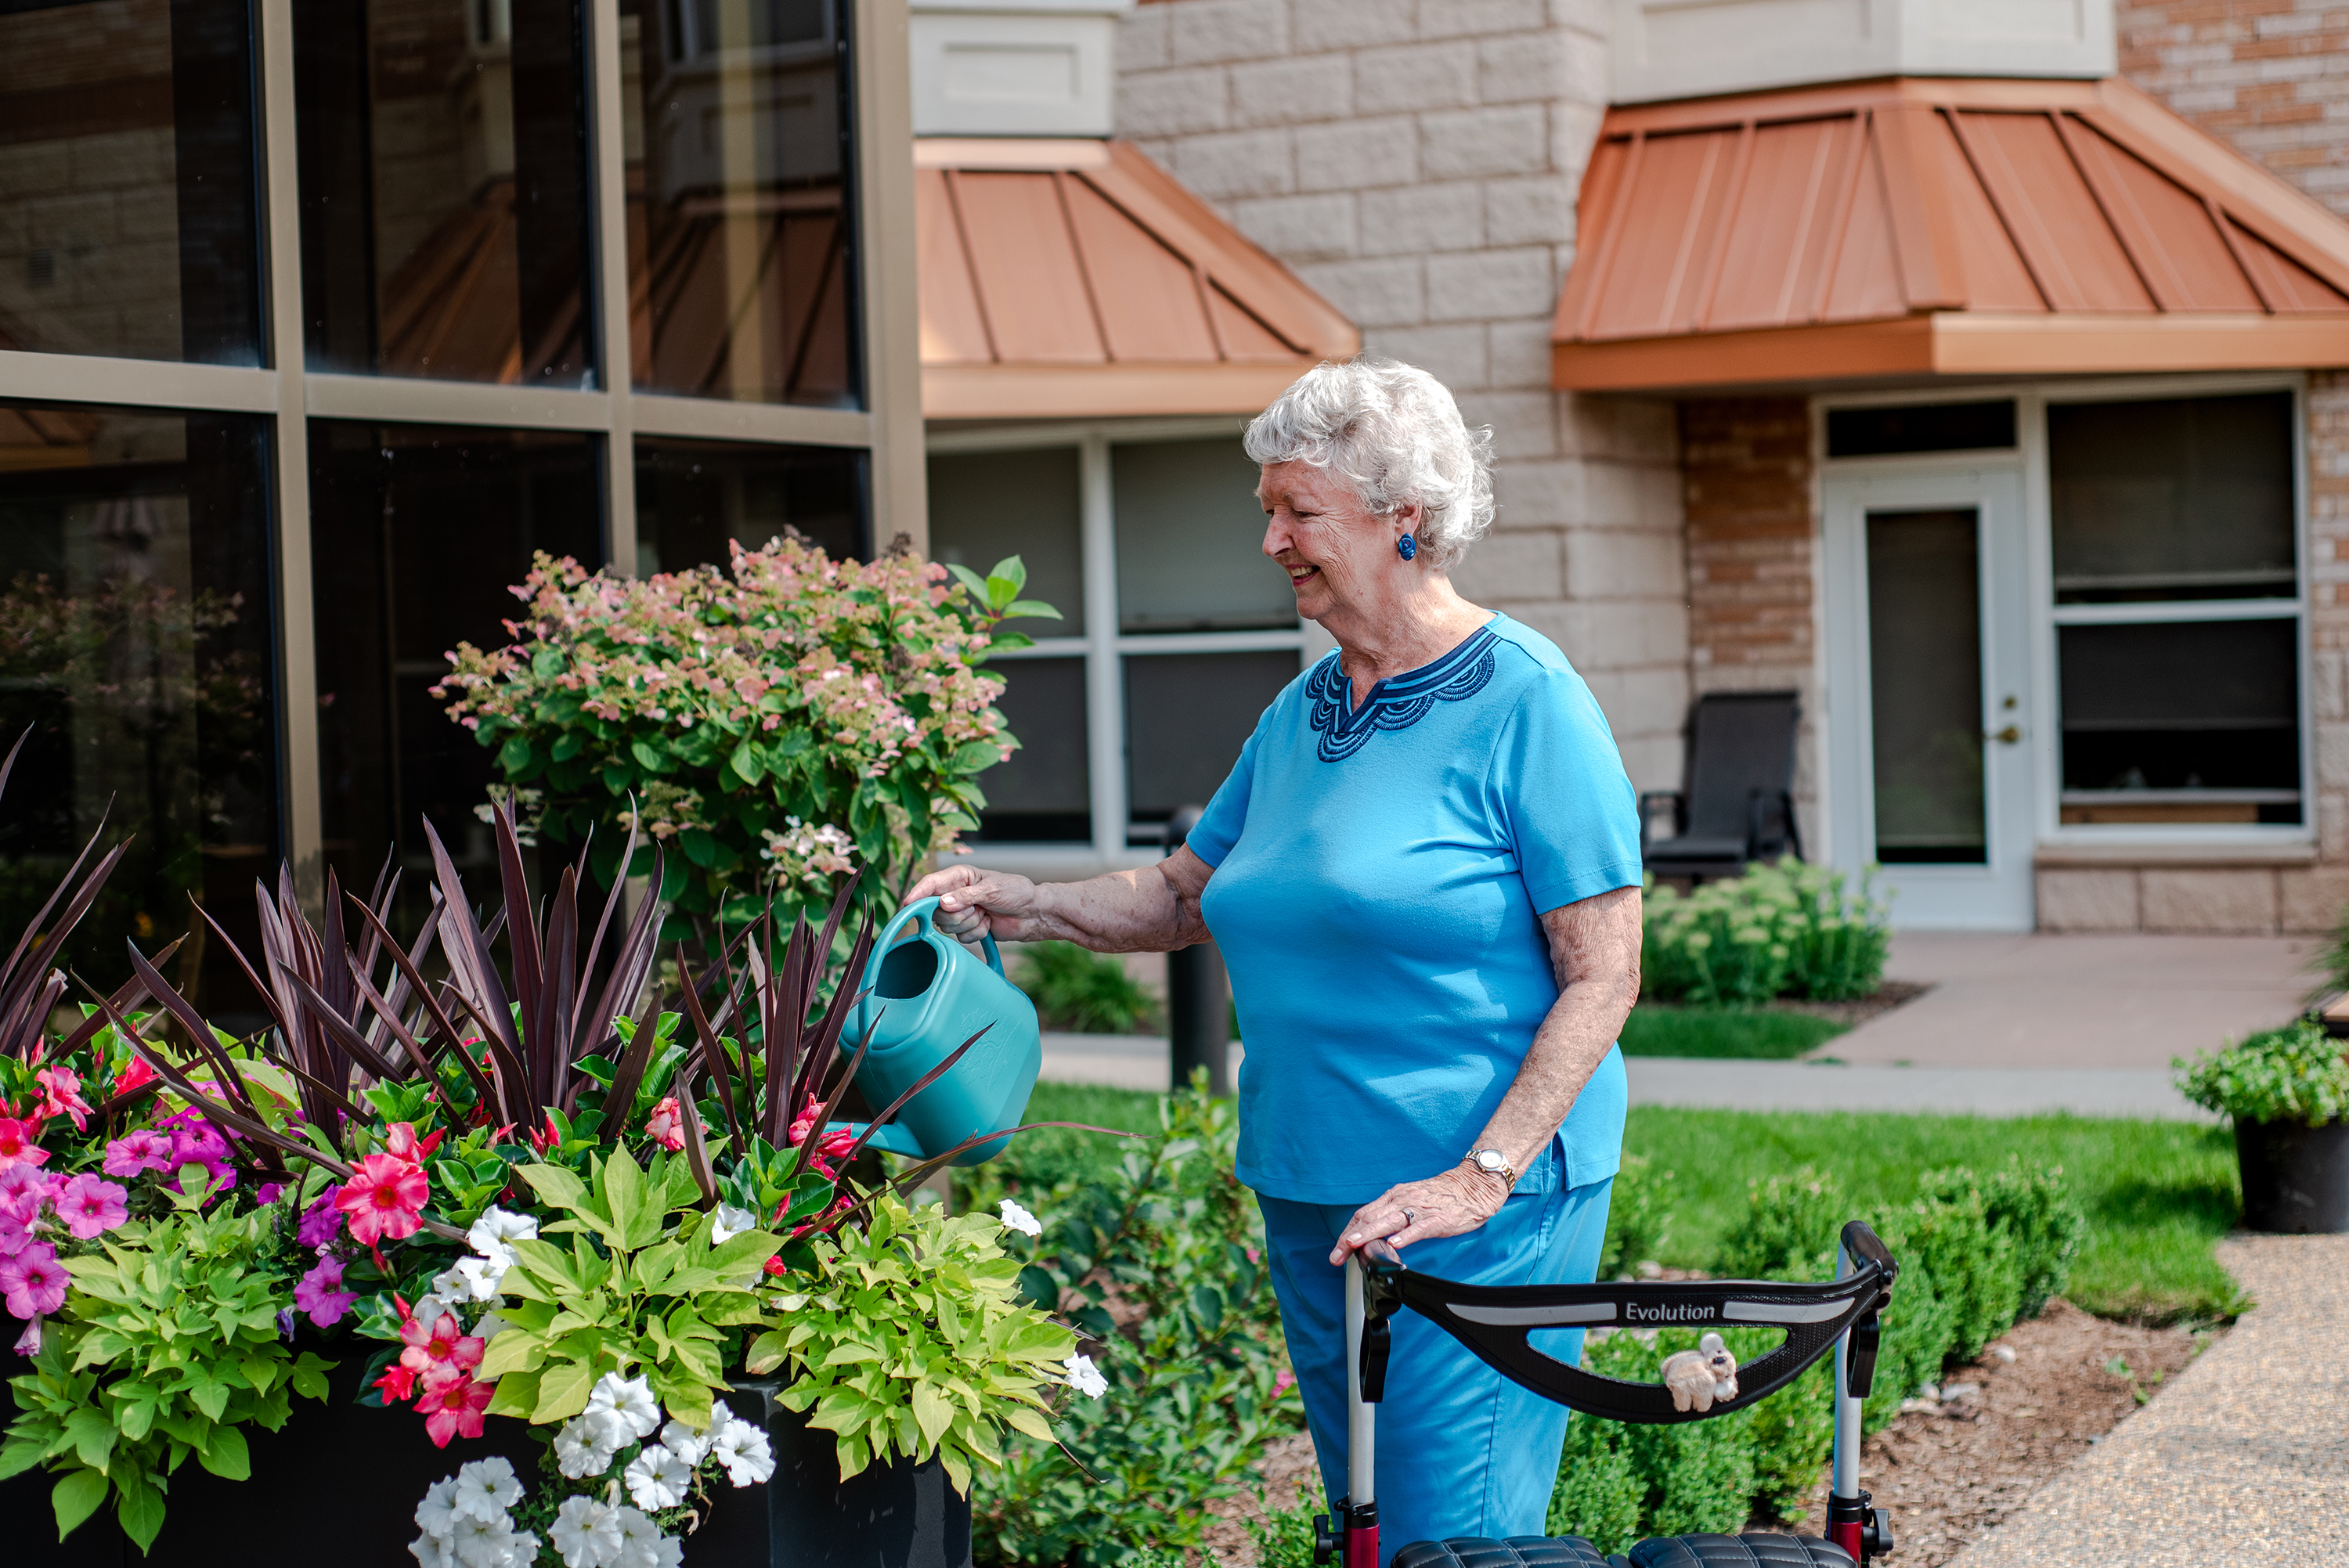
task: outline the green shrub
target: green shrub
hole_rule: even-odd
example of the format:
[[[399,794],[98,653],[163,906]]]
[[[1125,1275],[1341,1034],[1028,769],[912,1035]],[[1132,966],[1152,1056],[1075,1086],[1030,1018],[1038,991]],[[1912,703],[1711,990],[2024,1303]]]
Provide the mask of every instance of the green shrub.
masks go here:
[[[1292,1507],[1269,1509],[1262,1519],[1248,1519],[1246,1528],[1255,1550],[1257,1568],[1314,1568],[1315,1517],[1330,1511],[1318,1474],[1300,1487],[1297,1502]]]
[[[1844,874],[1789,858],[1774,864],[1754,864],[1739,877],[1703,884],[1687,895],[1651,883],[1647,892],[1642,970],[1646,993],[1652,997],[1711,1004],[1759,1005],[1783,994],[1830,1001],[1866,995],[1878,988],[1889,943],[1888,910],[1873,897],[1871,872],[1848,892]]]
[[[1590,1540],[1602,1553],[1621,1553],[1638,1540],[1648,1485],[1635,1469],[1630,1451],[1630,1427],[1577,1412],[1568,1423],[1558,1476],[1548,1508],[1546,1532],[1552,1535],[1581,1535]],[[1586,1364],[1599,1367],[1596,1345],[1586,1355]]]
[[[2065,1186],[2062,1166],[2033,1171],[2023,1168],[2018,1156],[2011,1156],[2008,1167],[1992,1172],[1983,1184],[1988,1222],[2006,1229],[2014,1245],[2020,1293],[2017,1319],[2037,1318],[2050,1297],[2064,1291],[2086,1232],[2085,1214]]]
[[[1792,1172],[1754,1179],[1749,1182],[1747,1220],[1744,1229],[1725,1241],[1716,1264],[1716,1273],[1732,1278],[1816,1280],[1832,1274],[1835,1242],[1852,1212],[1835,1179],[1807,1164]]]
[[[1754,1456],[1756,1513],[1782,1520],[1793,1519],[1816,1481],[1831,1449],[1833,1424],[1833,1374],[1831,1358],[1824,1358],[1784,1389],[1754,1407],[1751,1415]],[[1765,1352],[1776,1336],[1766,1331],[1744,1330],[1755,1341],[1750,1352],[1730,1336],[1733,1350],[1742,1359]]]
[[[1117,956],[1092,953],[1071,943],[1053,941],[1026,945],[1015,962],[1014,981],[1036,1005],[1043,1027],[1087,1033],[1132,1033],[1145,1027],[1157,1015],[1157,1003],[1146,986],[1133,978]]]
[[[2344,1061],[2341,1044],[2313,1020],[2302,1019],[2286,1027],[2258,1033],[2219,1053],[2199,1053],[2192,1062],[2173,1058],[2178,1090],[2191,1101],[2240,1121],[2324,1125],[2349,1118],[2349,1063]]]
[[[1671,1171],[1655,1171],[1647,1158],[1625,1152],[1611,1191],[1607,1233],[1598,1273],[1599,1279],[1630,1277],[1640,1262],[1657,1259],[1662,1250],[1671,1216],[1668,1206],[1675,1176]]]

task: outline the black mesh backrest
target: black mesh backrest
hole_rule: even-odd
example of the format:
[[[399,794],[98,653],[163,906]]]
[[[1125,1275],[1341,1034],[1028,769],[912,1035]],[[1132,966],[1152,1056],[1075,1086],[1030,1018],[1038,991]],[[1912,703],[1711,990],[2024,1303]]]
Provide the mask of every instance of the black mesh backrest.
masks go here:
[[[1795,691],[1707,694],[1699,699],[1692,716],[1686,786],[1688,834],[1692,837],[1744,839],[1748,830],[1750,792],[1759,788],[1770,801],[1792,787],[1798,702]]]

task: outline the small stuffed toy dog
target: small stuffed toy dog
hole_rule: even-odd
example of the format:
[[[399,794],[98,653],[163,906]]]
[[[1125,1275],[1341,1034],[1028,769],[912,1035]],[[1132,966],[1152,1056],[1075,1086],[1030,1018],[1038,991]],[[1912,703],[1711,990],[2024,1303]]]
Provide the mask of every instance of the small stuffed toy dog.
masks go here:
[[[1676,1411],[1709,1411],[1715,1401],[1733,1399],[1737,1395],[1736,1363],[1718,1334],[1702,1335],[1698,1350],[1679,1352],[1664,1359],[1661,1367],[1662,1381],[1671,1389]]]

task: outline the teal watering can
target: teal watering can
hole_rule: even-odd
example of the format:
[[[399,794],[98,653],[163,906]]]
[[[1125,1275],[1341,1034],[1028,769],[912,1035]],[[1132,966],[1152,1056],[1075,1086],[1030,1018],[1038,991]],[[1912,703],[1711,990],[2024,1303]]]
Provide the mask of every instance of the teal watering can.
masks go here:
[[[956,1064],[873,1132],[870,1146],[916,1159],[933,1158],[973,1137],[1019,1127],[1041,1066],[1038,1016],[1029,998],[1008,981],[992,935],[984,938],[985,963],[932,923],[940,900],[933,896],[907,905],[882,930],[859,984],[865,994],[848,1015],[843,1049],[867,1047],[855,1080],[866,1103],[878,1110],[891,1104],[971,1037],[986,1030]],[[954,1163],[976,1166],[1000,1151],[1009,1139],[996,1139],[962,1152]],[[897,942],[909,926],[919,928],[912,941]]]

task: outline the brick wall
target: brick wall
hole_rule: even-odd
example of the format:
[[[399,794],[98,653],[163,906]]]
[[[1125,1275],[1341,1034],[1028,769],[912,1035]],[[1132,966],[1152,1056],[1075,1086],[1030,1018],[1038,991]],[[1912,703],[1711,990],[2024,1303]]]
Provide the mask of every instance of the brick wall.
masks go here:
[[[1121,28],[1119,129],[1361,326],[1367,349],[1424,366],[1454,389],[1468,419],[1495,428],[1499,521],[1455,574],[1462,591],[1552,635],[1592,684],[1640,789],[1677,783],[1688,675],[1675,418],[1668,402],[1557,395],[1548,388],[1548,325],[1573,248],[1575,191],[1606,104],[1606,0],[1166,0],[1137,8]]]
[[[1680,404],[1679,421],[1683,460],[1691,674],[1696,691],[1793,688],[1801,694],[1804,714],[1798,748],[1796,796],[1805,844],[1814,855],[1825,854],[1826,841],[1817,812],[1816,741],[1823,700],[1816,678],[1814,486],[1807,404],[1802,397],[1691,399]]]
[[[2349,8],[2339,0],[2120,0],[2116,8],[2121,73],[2172,108],[2344,215],[2349,217]]]

